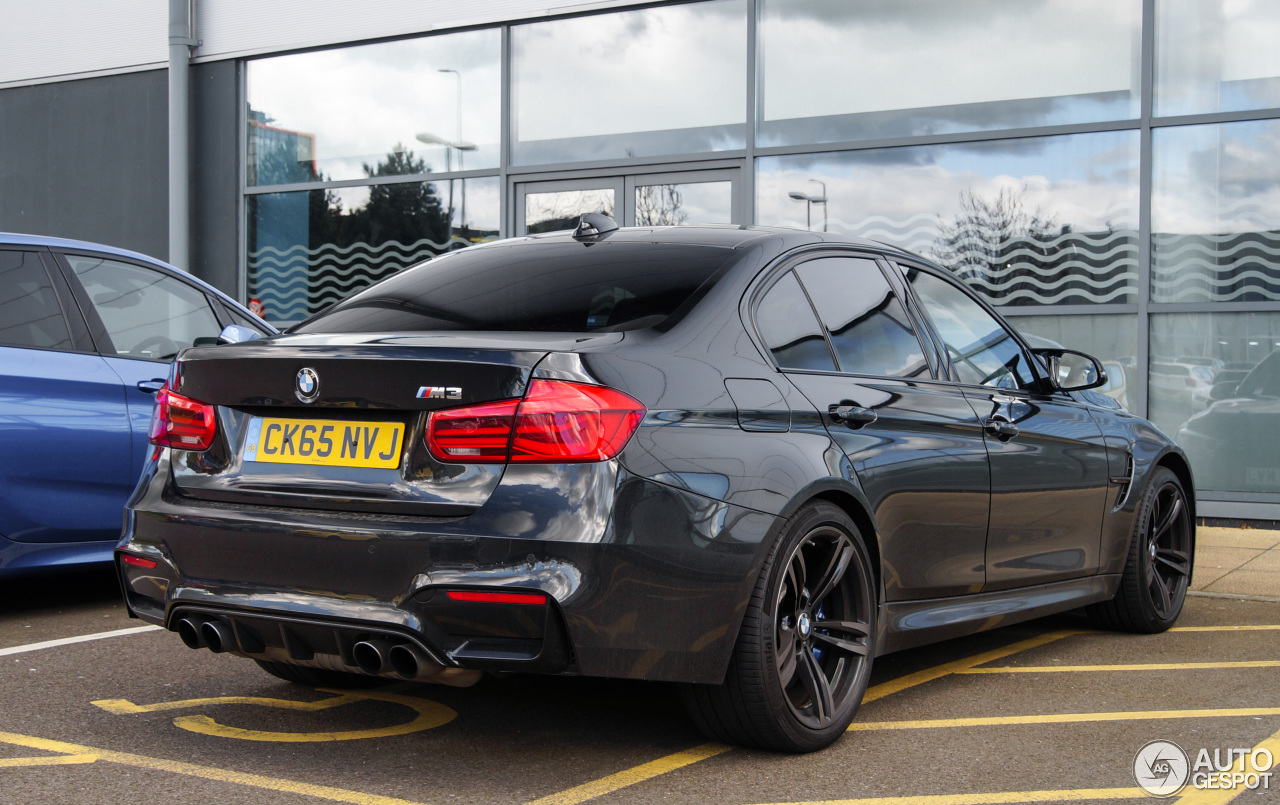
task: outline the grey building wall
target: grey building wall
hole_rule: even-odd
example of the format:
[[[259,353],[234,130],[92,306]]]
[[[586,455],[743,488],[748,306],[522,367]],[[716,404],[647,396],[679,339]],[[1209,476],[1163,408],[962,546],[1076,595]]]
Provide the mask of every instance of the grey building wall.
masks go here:
[[[167,258],[167,70],[150,71],[0,90],[0,230],[84,239],[130,249],[163,259]]]
[[[240,298],[238,266],[240,250],[238,228],[240,188],[240,148],[237,100],[240,65],[233,60],[193,66],[191,70],[192,194],[191,204],[191,272],[233,297]]]

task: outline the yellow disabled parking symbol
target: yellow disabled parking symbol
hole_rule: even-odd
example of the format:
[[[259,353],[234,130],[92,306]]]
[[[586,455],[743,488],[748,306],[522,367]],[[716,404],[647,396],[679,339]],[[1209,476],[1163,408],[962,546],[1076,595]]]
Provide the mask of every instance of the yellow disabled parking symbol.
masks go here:
[[[385,702],[403,706],[417,714],[410,721],[390,726],[358,730],[315,732],[282,732],[245,729],[221,724],[207,715],[183,715],[172,719],[175,726],[199,734],[253,741],[288,742],[318,742],[355,740],[403,735],[435,728],[455,719],[457,713],[449,707],[429,700],[377,691],[348,692],[326,689],[318,690],[335,695],[330,698],[311,702],[252,696],[220,696],[141,705],[122,699],[93,700],[94,705],[110,713],[124,715],[199,708],[222,705],[248,705],[304,712],[321,712],[346,705],[370,701]]]

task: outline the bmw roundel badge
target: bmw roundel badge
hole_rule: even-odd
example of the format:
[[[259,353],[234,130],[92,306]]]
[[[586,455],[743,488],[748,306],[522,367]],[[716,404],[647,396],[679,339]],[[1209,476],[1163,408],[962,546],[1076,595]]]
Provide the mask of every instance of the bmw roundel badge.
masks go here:
[[[300,401],[308,403],[316,400],[319,395],[320,385],[318,375],[312,368],[301,368],[297,374],[295,388],[296,395]]]

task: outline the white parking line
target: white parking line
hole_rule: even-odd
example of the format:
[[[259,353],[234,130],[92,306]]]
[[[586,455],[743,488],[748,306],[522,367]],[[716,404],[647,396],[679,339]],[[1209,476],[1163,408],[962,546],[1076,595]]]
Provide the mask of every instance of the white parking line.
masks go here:
[[[5,648],[0,648],[0,656],[23,653],[72,644],[134,634],[161,629],[162,627],[154,625],[144,625],[146,626],[135,627],[53,640],[24,645]]]

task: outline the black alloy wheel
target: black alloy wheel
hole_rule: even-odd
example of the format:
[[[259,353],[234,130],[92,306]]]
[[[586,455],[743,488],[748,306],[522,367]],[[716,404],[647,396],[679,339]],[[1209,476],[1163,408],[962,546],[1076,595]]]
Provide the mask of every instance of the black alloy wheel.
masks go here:
[[[1166,481],[1155,493],[1153,506],[1148,517],[1146,547],[1143,552],[1144,570],[1148,580],[1148,591],[1154,611],[1161,620],[1171,620],[1177,617],[1184,602],[1192,571],[1191,556],[1192,532],[1185,496],[1179,484],[1174,481]]]
[[[827,502],[807,506],[793,517],[762,571],[742,626],[724,685],[689,685],[684,688],[686,706],[697,724],[710,736],[727,742],[789,752],[813,751],[831,744],[847,729],[865,692],[873,659],[877,599],[874,573],[858,529],[843,510]]]
[[[1194,530],[1187,495],[1177,474],[1161,466],[1152,473],[1139,510],[1128,558],[1119,589],[1114,599],[1091,607],[1088,612],[1102,627],[1142,633],[1154,633],[1166,630],[1176,621],[1184,605],[1192,574],[1194,555]]]
[[[866,614],[867,606],[858,606],[861,593],[848,570],[856,552],[851,537],[836,527],[822,526],[808,533],[793,549],[776,594],[773,620],[776,636],[775,670],[788,705],[797,720],[813,730],[821,730],[831,725],[837,714],[846,710],[870,647],[870,620]]]

